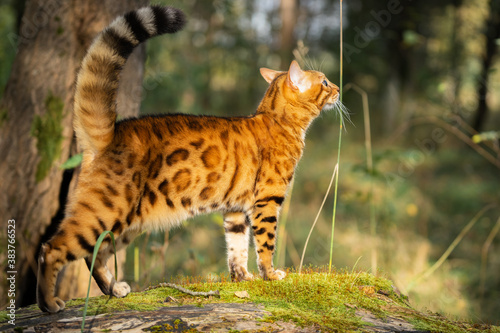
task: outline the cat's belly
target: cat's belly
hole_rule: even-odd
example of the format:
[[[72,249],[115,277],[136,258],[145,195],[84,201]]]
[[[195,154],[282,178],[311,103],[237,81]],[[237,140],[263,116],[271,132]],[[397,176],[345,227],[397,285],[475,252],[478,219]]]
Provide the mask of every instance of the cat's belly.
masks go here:
[[[142,218],[137,225],[141,231],[146,231],[151,230],[156,231],[169,230],[172,228],[180,226],[182,222],[192,217],[193,215],[186,211],[179,211],[181,210],[169,213],[161,212],[154,213]]]
[[[252,194],[248,191],[244,191],[231,201],[224,201],[223,194],[214,198],[215,200],[209,203],[195,202],[189,202],[189,206],[186,198],[184,198],[184,205],[181,198],[180,201],[173,200],[172,204],[176,205],[174,209],[166,203],[159,203],[153,207],[145,207],[143,216],[139,217],[135,224],[142,230],[168,230],[174,227],[180,226],[182,222],[195,216],[204,215],[216,212],[222,213],[239,211],[240,212],[248,213],[251,209],[253,201],[251,199]],[[235,192],[240,193],[237,189]]]

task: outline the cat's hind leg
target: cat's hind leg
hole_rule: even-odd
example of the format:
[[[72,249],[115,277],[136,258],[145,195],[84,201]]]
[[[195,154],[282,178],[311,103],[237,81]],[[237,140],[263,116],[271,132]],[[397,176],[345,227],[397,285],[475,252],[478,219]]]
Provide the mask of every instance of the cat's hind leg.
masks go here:
[[[62,221],[58,231],[47,243],[42,244],[38,259],[37,292],[37,302],[41,310],[46,312],[55,313],[64,309],[65,305],[64,301],[55,296],[55,287],[58,274],[63,267],[68,263],[87,256],[92,252],[96,240],[93,228],[88,228],[76,218],[67,218]]]
[[[252,280],[253,276],[247,271],[249,238],[249,229],[250,221],[243,212],[232,212],[224,214],[224,225],[228,254],[228,265],[232,281]]]
[[[97,255],[94,264],[92,275],[100,289],[105,295],[111,295],[119,298],[124,297],[132,290],[126,282],[117,282],[115,278],[108,268],[107,264],[109,257],[113,255],[115,252],[111,242],[109,242],[109,245],[100,250]],[[116,252],[128,245],[135,237],[140,232],[137,230],[127,230],[116,239]],[[91,269],[92,259],[92,254],[85,259],[88,268]]]
[[[97,239],[102,232],[109,228],[101,221],[94,223],[85,223],[81,221],[91,221],[91,216],[87,214],[81,214],[78,218],[73,216],[65,219],[62,221],[58,231],[47,243],[42,245],[38,260],[37,291],[37,302],[41,310],[46,312],[55,313],[64,309],[65,305],[64,301],[55,296],[55,287],[59,271],[67,264],[72,261],[90,256],[93,252]],[[112,275],[105,266],[106,260],[113,252],[110,237],[106,237],[102,244],[102,254],[98,256],[99,260],[94,268],[94,277],[102,291],[107,290],[112,294],[119,297],[123,297],[130,291],[130,287],[125,283],[113,283]],[[118,230],[114,233],[117,240],[117,247],[121,247],[134,238],[127,236],[128,232],[125,232],[118,238]]]

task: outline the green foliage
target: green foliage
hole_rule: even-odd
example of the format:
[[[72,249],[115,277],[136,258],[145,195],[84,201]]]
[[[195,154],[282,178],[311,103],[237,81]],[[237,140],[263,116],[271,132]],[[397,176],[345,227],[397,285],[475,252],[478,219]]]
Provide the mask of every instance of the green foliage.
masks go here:
[[[31,135],[37,139],[37,148],[40,159],[39,163],[37,167],[36,178],[37,182],[42,181],[48,174],[52,166],[53,162],[59,158],[61,151],[61,145],[64,140],[62,123],[64,115],[64,102],[50,92],[49,93],[45,101],[45,113],[43,116],[35,115],[31,127]]]
[[[82,161],[83,157],[82,153],[71,156],[68,160],[67,160],[59,167],[62,169],[72,169],[80,165]]]
[[[156,38],[148,42],[148,56],[143,88],[144,100],[140,111],[145,114],[152,114],[177,112],[226,116],[239,116],[253,114],[267,87],[266,83],[259,74],[259,67],[270,66],[270,57],[276,57],[276,52],[257,40],[256,27],[241,23],[251,20],[254,10],[252,2],[240,1],[219,1],[213,2],[193,1],[189,7],[185,2],[173,3],[163,0],[165,4],[177,6],[193,16],[185,30],[173,36],[168,36],[168,43],[165,37]],[[278,64],[280,69],[284,69],[288,64]]]

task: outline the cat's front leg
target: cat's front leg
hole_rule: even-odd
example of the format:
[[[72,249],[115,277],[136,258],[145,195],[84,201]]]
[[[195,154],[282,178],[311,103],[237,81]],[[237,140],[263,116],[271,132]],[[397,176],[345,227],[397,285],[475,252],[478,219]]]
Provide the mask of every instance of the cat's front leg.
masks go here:
[[[249,228],[250,222],[244,213],[240,212],[233,212],[224,214],[224,225],[228,254],[228,265],[232,281],[253,280],[253,275],[249,273],[247,269],[249,237]]]
[[[260,274],[263,279],[272,280],[282,280],[287,274],[283,271],[274,269],[273,264],[273,257],[276,241],[276,235],[278,212],[284,199],[282,196],[268,196],[257,200],[254,207],[254,211],[252,215],[252,227],[254,234],[255,245],[258,259],[257,260]]]
[[[117,282],[115,278],[106,265],[108,258],[121,249],[125,247],[140,233],[141,229],[128,229],[116,238],[115,247],[110,245],[104,247],[99,251],[94,264],[92,275],[98,286],[105,295],[111,295],[119,298],[124,297],[130,293],[131,289],[129,285],[125,282]],[[92,256],[90,255],[85,260],[90,271],[92,265]]]

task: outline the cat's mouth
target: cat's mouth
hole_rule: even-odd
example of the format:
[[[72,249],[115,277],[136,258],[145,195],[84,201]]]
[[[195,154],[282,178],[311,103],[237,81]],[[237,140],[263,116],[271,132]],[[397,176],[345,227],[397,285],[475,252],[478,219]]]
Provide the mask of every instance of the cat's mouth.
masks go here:
[[[325,106],[324,106],[322,111],[327,111],[333,109],[337,112],[338,116],[340,117],[343,124],[347,121],[347,122],[352,123],[350,118],[350,114],[349,111],[345,105],[340,101],[339,96],[338,94],[334,97],[332,102],[328,101]]]
[[[322,110],[325,111],[335,108],[337,103],[341,103],[339,101],[339,93],[337,92],[336,94],[332,94],[324,106]]]

